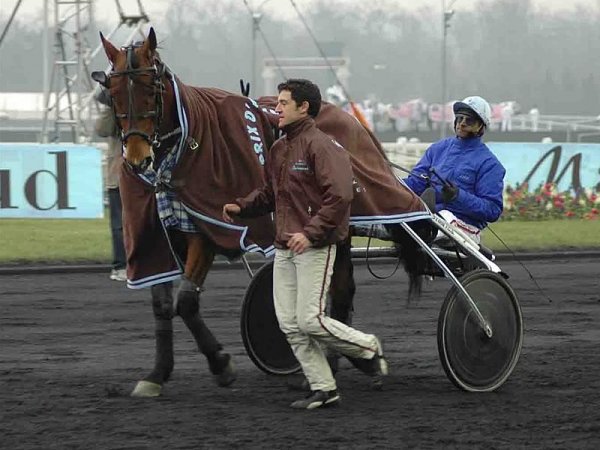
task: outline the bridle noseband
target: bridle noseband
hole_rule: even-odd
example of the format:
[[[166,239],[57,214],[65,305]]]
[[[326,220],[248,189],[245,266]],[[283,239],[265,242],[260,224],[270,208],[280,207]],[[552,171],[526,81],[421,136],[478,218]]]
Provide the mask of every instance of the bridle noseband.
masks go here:
[[[159,133],[163,110],[163,95],[165,88],[162,77],[165,73],[165,66],[158,57],[154,57],[153,66],[139,67],[138,57],[135,53],[135,49],[140,47],[142,44],[132,44],[121,49],[127,52],[127,66],[125,70],[119,71],[111,71],[110,77],[126,76],[128,79],[128,113],[118,114],[113,103],[113,111],[116,119],[129,119],[129,130],[124,132],[119,120],[115,120],[121,132],[121,140],[124,145],[129,137],[136,135],[141,137],[151,146],[152,150],[160,146]],[[155,109],[137,113],[134,108],[134,80],[136,75],[145,74],[152,74],[152,80],[150,86],[152,88],[155,101]],[[144,119],[153,118],[154,125],[152,134],[150,135],[135,127],[137,120]]]

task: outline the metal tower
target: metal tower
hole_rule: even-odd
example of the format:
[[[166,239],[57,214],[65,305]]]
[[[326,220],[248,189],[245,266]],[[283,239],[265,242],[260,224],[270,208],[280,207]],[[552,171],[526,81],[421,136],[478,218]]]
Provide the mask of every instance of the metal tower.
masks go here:
[[[44,112],[41,139],[43,143],[67,140],[74,143],[89,142],[93,137],[92,117],[94,112],[98,113],[98,106],[93,97],[98,85],[90,78],[90,63],[103,50],[100,43],[93,49],[89,43],[89,39],[97,40],[93,6],[94,0],[45,0],[45,33],[49,47],[49,18],[50,14],[48,3],[53,1],[53,62],[49,78],[46,73],[50,65],[45,55],[44,62]],[[119,19],[118,24],[105,36],[109,39],[123,26],[131,31],[125,42],[129,42],[137,32],[143,36],[142,26],[150,21],[141,4],[141,0],[137,0],[139,13],[135,15],[125,15],[119,0],[115,0]],[[44,54],[48,53],[47,47]]]

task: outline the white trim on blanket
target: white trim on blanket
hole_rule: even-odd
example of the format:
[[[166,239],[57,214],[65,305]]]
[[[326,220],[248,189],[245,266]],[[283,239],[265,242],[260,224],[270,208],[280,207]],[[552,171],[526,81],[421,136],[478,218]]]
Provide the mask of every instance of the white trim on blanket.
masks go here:
[[[415,212],[403,213],[392,215],[360,216],[350,216],[350,225],[364,225],[387,224],[404,223],[418,220],[429,219],[432,214],[428,211],[419,211]]]
[[[182,205],[188,214],[213,225],[219,226],[224,228],[241,232],[241,235],[239,243],[240,249],[245,252],[253,252],[262,253],[265,257],[273,256],[275,249],[273,245],[263,248],[256,244],[252,244],[248,245],[245,243],[247,234],[250,228],[246,226],[237,225],[218,220],[198,212],[186,205],[182,201]]]
[[[152,286],[156,284],[163,283],[175,280],[180,278],[183,273],[180,269],[175,271],[167,272],[153,275],[133,281],[127,279],[127,287],[130,289],[140,289]]]
[[[172,77],[172,82],[174,89],[176,101],[176,106],[179,120],[182,131],[181,138],[179,142],[179,148],[178,153],[176,158],[176,162],[178,162],[179,158],[185,147],[186,141],[188,136],[189,128],[187,119],[187,115],[180,97],[179,89],[175,77]]]

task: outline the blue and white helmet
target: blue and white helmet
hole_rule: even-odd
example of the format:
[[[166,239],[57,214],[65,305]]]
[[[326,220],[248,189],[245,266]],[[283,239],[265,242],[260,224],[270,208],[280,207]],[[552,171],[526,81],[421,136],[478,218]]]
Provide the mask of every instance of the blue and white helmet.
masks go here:
[[[455,114],[461,109],[470,109],[475,112],[482,121],[485,127],[489,128],[491,120],[491,108],[489,104],[486,100],[479,96],[470,96],[459,102],[454,103],[453,110]]]

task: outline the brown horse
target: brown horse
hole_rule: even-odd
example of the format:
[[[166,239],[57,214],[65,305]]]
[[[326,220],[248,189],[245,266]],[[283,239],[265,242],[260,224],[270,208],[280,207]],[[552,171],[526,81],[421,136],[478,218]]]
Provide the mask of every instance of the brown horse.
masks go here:
[[[263,183],[265,155],[275,138],[273,125],[277,117],[271,109],[273,98],[254,100],[217,89],[192,87],[182,83],[158,56],[155,31],[151,28],[145,41],[117,49],[101,34],[102,43],[112,67],[111,73],[95,72],[91,76],[110,92],[116,120],[121,131],[124,155],[120,178],[125,241],[128,259],[128,287],[133,288],[151,287],[153,309],[155,320],[156,353],[154,369],[137,384],[131,395],[147,397],[159,396],[174,367],[172,318],[179,315],[193,336],[219,386],[229,386],[236,378],[233,362],[204,322],[199,309],[200,292],[215,256],[220,254],[233,259],[248,251],[259,251],[267,255],[272,252],[273,226],[269,216],[227,224],[221,220],[222,205],[245,195]],[[377,140],[350,115],[332,105],[324,104],[317,118],[317,125],[333,137],[350,152],[355,178],[355,199],[352,206],[352,223],[359,225],[418,220],[425,217],[421,201],[395,178]],[[331,286],[331,316],[349,323],[355,286],[353,279],[349,240],[339,244]],[[172,293],[172,280],[182,279],[175,297]],[[395,233],[394,241],[407,241],[402,233]],[[409,241],[403,249],[414,248]]]

